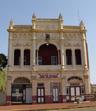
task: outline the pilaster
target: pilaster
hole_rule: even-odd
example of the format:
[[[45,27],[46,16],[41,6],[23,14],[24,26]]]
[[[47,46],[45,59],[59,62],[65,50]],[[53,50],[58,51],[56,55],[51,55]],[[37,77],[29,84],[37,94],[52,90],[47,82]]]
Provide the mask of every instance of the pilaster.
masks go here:
[[[84,77],[85,89],[85,93],[87,94],[91,94],[91,88],[90,83],[89,76],[88,72],[83,72],[88,74],[84,74],[84,76],[82,77]]]
[[[61,61],[62,69],[64,69],[65,61],[65,60],[64,57],[65,59],[64,55],[65,57],[64,53],[65,55],[64,50],[64,40],[63,33],[60,33],[60,37],[61,45]]]
[[[86,48],[87,50],[86,45],[86,36],[84,32],[83,31],[82,37],[83,35],[82,41],[83,45],[83,49],[84,59],[84,68],[87,69],[88,68],[87,57],[87,52]]]
[[[14,55],[14,51],[12,51],[12,33],[9,33],[9,37],[8,48],[8,67],[12,66],[10,67],[12,67],[14,62],[13,63],[14,59],[15,58],[11,58],[14,57],[11,55]],[[12,53],[9,53],[10,52]]]
[[[76,49],[72,48],[72,65],[75,69],[76,64],[75,55],[75,50]]]
[[[21,48],[21,64],[20,64],[22,68],[24,65],[24,50],[25,49]]]
[[[7,79],[6,90],[7,88],[6,93],[7,93],[6,96],[6,100],[7,104],[11,104],[11,90],[12,78],[11,76],[7,76]]]
[[[33,66],[37,65],[36,64],[36,39],[35,32],[33,32]]]

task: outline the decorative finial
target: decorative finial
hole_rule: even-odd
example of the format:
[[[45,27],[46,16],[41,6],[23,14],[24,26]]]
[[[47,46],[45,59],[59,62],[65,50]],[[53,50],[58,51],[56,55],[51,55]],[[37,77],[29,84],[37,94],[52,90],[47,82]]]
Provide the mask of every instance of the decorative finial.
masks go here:
[[[32,19],[36,18],[35,12],[34,14],[33,12]]]
[[[60,12],[59,14],[59,19],[63,19],[62,15],[61,14]]]
[[[9,24],[10,29],[12,29],[14,24],[13,20],[11,18],[10,22],[10,26]]]
[[[13,20],[11,18],[10,22],[10,26],[13,26],[14,24]]]
[[[85,26],[83,20],[82,21],[81,19],[80,24],[81,29],[85,29]]]

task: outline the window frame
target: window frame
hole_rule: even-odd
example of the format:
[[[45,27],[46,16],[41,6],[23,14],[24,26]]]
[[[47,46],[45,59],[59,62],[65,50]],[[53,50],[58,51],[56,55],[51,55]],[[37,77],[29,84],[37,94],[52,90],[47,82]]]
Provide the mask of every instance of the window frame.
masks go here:
[[[21,50],[19,49],[14,49],[14,66],[18,66],[21,65]],[[17,53],[17,54],[16,55],[16,53]]]
[[[72,50],[70,49],[66,49],[66,65],[72,65],[73,64],[72,61]],[[68,51],[68,52],[67,53],[67,51]],[[69,51],[70,51],[70,52],[69,53]]]
[[[81,53],[81,49],[75,49],[75,64],[78,65],[82,65],[82,60]],[[77,52],[76,53],[76,51],[77,51]]]
[[[51,56],[51,65],[57,65],[57,56]]]

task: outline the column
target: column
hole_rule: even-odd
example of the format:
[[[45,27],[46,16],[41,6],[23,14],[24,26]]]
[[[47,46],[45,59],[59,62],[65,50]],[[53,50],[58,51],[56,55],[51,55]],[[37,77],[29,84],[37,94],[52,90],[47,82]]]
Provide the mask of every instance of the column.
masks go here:
[[[24,49],[22,48],[19,50],[21,51],[21,55],[20,60],[21,58],[21,63],[20,64],[22,68],[24,65]]]
[[[38,64],[38,50],[36,50],[36,56],[37,66]]]
[[[58,65],[62,64],[61,63],[61,53],[59,48],[58,50]]]
[[[75,55],[75,49],[72,49],[72,65],[75,69],[76,62]]]
[[[84,78],[85,88],[86,94],[90,94],[91,93],[90,84],[89,72],[88,67],[87,54],[86,40],[86,33],[84,32],[82,32],[82,36],[83,36],[82,40],[83,44],[83,51],[84,59],[83,57],[84,61]]]
[[[83,37],[82,41],[83,39],[83,49],[84,61],[84,68],[87,69],[88,68],[87,57],[87,52],[86,48],[87,50],[86,45],[86,36],[84,32],[83,33],[82,35]]]
[[[37,103],[37,83],[36,79],[33,78],[32,81],[32,101],[33,105],[35,103]],[[33,81],[33,79],[34,79],[34,80]]]
[[[88,63],[87,57],[87,53],[86,40],[86,31],[83,21],[81,21],[80,24],[80,26],[82,34],[82,43],[83,49],[83,53],[84,59],[83,57],[84,70],[83,74],[85,87],[85,93],[87,94],[91,94],[90,83],[90,82],[89,78],[90,80],[89,76]]]
[[[33,50],[32,48],[33,54],[33,58],[32,62],[33,68],[36,64],[36,36],[34,31],[33,34],[33,42],[32,40],[33,46]],[[35,14],[33,14],[32,19],[32,29],[35,30],[36,28],[36,18]]]
[[[65,62],[64,57],[64,53],[65,55],[64,50],[64,42],[63,33],[60,34],[61,42],[61,61],[62,69],[64,69]]]
[[[33,32],[33,66],[37,65],[36,64],[36,41],[35,32]]]
[[[91,89],[89,76],[88,72],[85,72],[86,75],[84,75],[84,79],[85,89],[85,93],[87,94],[91,94]]]
[[[7,77],[6,91],[7,94],[6,95],[6,102],[7,104],[11,104],[11,86],[12,82],[11,84],[12,77],[10,75],[8,76]]]
[[[64,102],[66,101],[66,90],[65,85],[66,87],[65,83],[66,85],[65,80],[65,79],[64,75],[62,75],[61,88],[61,101]]]
[[[8,67],[12,67],[14,64],[14,50],[12,50],[12,33],[9,33],[8,46]]]

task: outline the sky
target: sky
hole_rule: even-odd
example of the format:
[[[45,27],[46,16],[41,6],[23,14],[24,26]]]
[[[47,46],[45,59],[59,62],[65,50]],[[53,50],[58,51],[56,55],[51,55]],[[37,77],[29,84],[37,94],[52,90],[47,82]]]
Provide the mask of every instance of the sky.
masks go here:
[[[11,19],[14,21],[14,24],[25,25],[32,24],[31,19],[32,21],[32,14],[35,13],[37,17],[42,18],[57,18],[59,14],[60,13],[61,13],[64,19],[64,25],[79,25],[80,21],[83,20],[87,30],[87,38],[89,54],[90,73],[90,82],[96,84],[96,71],[95,73],[96,67],[96,50],[95,46],[96,42],[96,11],[96,0],[0,0],[0,53],[4,53],[7,57],[8,49],[8,34],[7,30],[9,26],[9,23]]]

